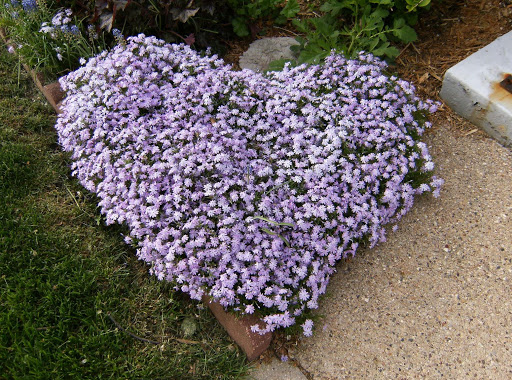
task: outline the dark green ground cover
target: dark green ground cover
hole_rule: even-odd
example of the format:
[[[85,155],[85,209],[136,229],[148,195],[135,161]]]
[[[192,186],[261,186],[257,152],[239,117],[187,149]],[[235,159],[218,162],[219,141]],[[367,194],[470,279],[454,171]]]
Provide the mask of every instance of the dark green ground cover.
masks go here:
[[[3,52],[0,56],[0,379],[100,379],[104,378],[123,379],[220,379],[239,378],[248,369],[243,355],[209,313],[147,274],[147,268],[135,259],[134,251],[124,244],[121,236],[122,228],[104,227],[93,199],[69,175],[67,155],[60,151],[53,127],[55,116],[24,73],[18,78],[17,61],[15,57]],[[194,334],[184,335],[182,328],[184,319],[198,329]],[[155,345],[130,336],[122,328],[140,337],[160,343]]]

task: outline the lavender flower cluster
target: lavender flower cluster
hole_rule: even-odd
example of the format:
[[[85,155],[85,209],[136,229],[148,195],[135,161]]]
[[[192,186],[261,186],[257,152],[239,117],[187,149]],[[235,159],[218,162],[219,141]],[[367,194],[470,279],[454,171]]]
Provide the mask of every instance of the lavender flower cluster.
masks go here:
[[[59,33],[78,35],[80,32],[78,26],[72,23],[72,9],[65,9],[67,10],[62,10],[56,13],[52,19],[51,23],[43,22],[39,31],[42,33],[49,35],[52,39],[56,39]]]
[[[415,194],[432,191],[437,197],[442,181],[431,175],[434,165],[425,144],[416,140],[429,125],[425,117],[436,109],[436,104],[418,99],[411,84],[384,74],[386,64],[366,53],[351,61],[333,53],[322,66],[302,66],[264,75],[245,70],[236,72],[215,56],[203,56],[184,45],[170,45],[142,34],[89,60],[87,64],[60,81],[67,94],[56,126],[63,149],[72,152],[73,172],[87,189],[97,194],[107,223],[125,223],[131,232],[126,241],[137,246],[137,257],[151,264],[151,272],[199,301],[206,294],[227,307],[245,314],[261,313],[267,328],[252,327],[254,331],[264,332],[292,325],[305,310],[317,308],[319,296],[324,293],[337,261],[354,253],[362,242],[372,246],[385,239],[384,224],[397,222],[412,206]],[[302,325],[305,335],[311,335],[313,322],[307,319]]]

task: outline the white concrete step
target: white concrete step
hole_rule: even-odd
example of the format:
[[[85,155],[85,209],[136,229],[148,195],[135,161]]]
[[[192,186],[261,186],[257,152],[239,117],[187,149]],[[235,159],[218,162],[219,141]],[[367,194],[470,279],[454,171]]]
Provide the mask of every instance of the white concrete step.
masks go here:
[[[449,69],[445,74],[440,95],[447,105],[460,115],[484,130],[504,146],[512,148],[512,30]]]

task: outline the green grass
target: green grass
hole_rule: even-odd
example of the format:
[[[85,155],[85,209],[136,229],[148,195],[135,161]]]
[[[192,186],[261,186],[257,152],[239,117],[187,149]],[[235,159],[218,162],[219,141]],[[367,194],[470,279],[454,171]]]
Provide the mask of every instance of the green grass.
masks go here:
[[[124,231],[122,227],[105,227],[101,222],[94,198],[85,192],[74,179],[69,179],[69,157],[60,151],[53,125],[56,117],[23,73],[19,85],[15,57],[1,52],[0,57],[0,379],[225,379],[240,378],[249,370],[244,356],[209,312],[177,293],[167,284],[150,277],[144,264],[136,260],[134,251],[123,243],[121,235]],[[192,336],[184,336],[181,327],[184,320],[193,321],[198,329]],[[141,338],[160,342],[155,344],[134,338],[127,331]]]

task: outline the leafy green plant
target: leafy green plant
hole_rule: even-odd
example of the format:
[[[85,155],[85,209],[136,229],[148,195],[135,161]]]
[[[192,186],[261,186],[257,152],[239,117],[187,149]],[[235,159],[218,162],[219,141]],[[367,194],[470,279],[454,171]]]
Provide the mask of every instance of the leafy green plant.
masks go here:
[[[294,20],[294,24],[299,31],[306,35],[297,39],[301,44],[294,48],[298,51],[298,63],[316,63],[323,60],[333,49],[348,56],[353,56],[360,51],[367,51],[379,56],[395,58],[400,52],[391,42],[397,42],[408,43],[417,40],[417,34],[412,27],[417,21],[417,9],[429,6],[431,0],[328,0],[319,9],[324,13],[321,17],[304,20]],[[275,67],[284,64],[279,62],[271,67]]]
[[[81,58],[88,58],[114,45],[127,36],[143,33],[157,36],[169,42],[183,42],[201,49],[211,47],[217,53],[223,53],[223,41],[228,40],[232,33],[230,22],[231,9],[227,6],[227,0],[216,1],[210,0],[178,0],[170,2],[165,0],[0,0],[0,26],[5,29],[12,43],[11,50],[15,50],[29,66],[44,72],[50,78],[56,78],[78,67]]]
[[[255,22],[261,19],[271,19],[278,24],[283,24],[289,19],[295,17],[300,10],[297,0],[287,0],[283,7],[283,0],[228,0],[229,5],[235,12],[235,16],[232,20],[233,31],[240,37],[245,37],[251,34],[256,34],[257,30]]]
[[[79,66],[79,58],[87,58],[96,54],[105,49],[107,45],[104,35],[95,33],[95,38],[86,30],[84,20],[72,15],[70,10],[55,9],[45,1],[25,1],[21,3],[16,0],[0,0],[0,26],[5,29],[10,40],[11,50],[17,52],[25,63],[34,68],[44,71],[47,75],[56,77]]]
[[[406,0],[406,7],[408,11],[414,11],[416,8],[421,7],[426,7],[430,5],[431,1],[432,0]]]

